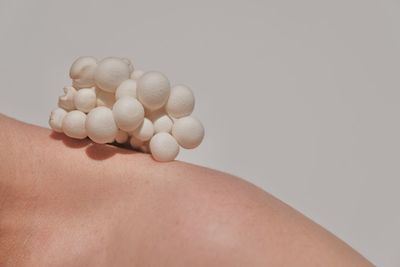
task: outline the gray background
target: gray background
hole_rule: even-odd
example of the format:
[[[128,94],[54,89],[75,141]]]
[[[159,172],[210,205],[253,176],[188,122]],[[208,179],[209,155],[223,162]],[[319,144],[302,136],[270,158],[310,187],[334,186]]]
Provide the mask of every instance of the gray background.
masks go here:
[[[134,65],[143,70],[160,70],[166,73],[173,83],[187,83],[195,92],[197,103],[195,114],[202,119],[206,128],[206,140],[196,151],[183,151],[178,158],[236,174],[258,185],[293,206],[343,239],[379,266],[400,266],[400,163],[400,2],[395,0],[267,1],[96,1],[30,1],[0,0],[0,112],[30,123],[46,126],[49,113],[55,106],[64,85],[69,84],[67,72],[72,61],[79,55],[110,56],[126,56],[134,59]]]

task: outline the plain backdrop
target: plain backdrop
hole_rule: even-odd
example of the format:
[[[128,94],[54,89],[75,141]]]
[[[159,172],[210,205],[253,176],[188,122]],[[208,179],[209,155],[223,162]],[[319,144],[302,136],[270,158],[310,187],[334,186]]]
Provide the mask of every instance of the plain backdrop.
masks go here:
[[[196,94],[195,115],[203,121],[206,129],[206,137],[199,149],[181,152],[179,159],[232,173],[256,184],[294,207],[340,237],[379,266],[400,266],[400,2],[395,0],[333,0],[219,1],[213,0],[191,1],[186,0],[162,1],[32,1],[0,0],[0,112],[24,121],[47,127],[48,117],[65,85],[69,85],[68,70],[73,60],[81,55],[130,57],[138,69],[163,71],[173,84],[182,83],[190,85]]]

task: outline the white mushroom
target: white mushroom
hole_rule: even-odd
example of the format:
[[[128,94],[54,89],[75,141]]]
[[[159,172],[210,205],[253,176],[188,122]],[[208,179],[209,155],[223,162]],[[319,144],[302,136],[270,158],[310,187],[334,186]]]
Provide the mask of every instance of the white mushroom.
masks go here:
[[[141,141],[145,141],[150,140],[154,133],[154,129],[153,124],[149,119],[145,118],[144,119],[140,126],[133,131],[132,134],[135,138],[141,140]]]
[[[64,87],[64,95],[59,97],[58,102],[58,106],[61,108],[65,109],[66,111],[70,111],[75,109],[74,98],[75,95],[77,91],[76,90],[74,87]]]
[[[96,107],[97,100],[96,95],[94,88],[83,88],[76,92],[74,96],[74,103],[76,108],[81,111],[87,113],[91,110]]]
[[[89,57],[85,56],[87,57],[80,57],[74,61],[70,69],[70,76],[73,81],[73,86],[78,89],[82,88],[86,88],[93,87],[94,85],[94,74],[97,64],[97,59],[93,57]]]
[[[130,77],[131,79],[136,80],[140,78],[144,73],[144,71],[140,70],[135,70],[131,73]]]
[[[118,86],[125,80],[129,79],[130,75],[130,71],[129,67],[126,62],[121,59],[114,57],[109,57],[104,59],[99,62],[94,75],[95,82],[98,87],[103,90],[107,92],[114,93]]]
[[[135,130],[143,122],[144,116],[144,109],[142,105],[138,100],[134,98],[129,96],[125,96],[116,101],[113,107],[113,113],[116,123],[121,130],[128,132]]]
[[[153,119],[153,122],[155,133],[162,132],[166,132],[170,133],[172,129],[173,123],[172,119],[166,114],[163,114],[163,115],[156,117],[158,118]]]
[[[112,110],[106,107],[102,106],[103,107],[97,107],[93,109],[88,113],[86,122],[85,126],[86,126],[87,133],[90,139],[95,142],[101,144],[110,143],[114,141],[116,136],[118,132],[118,128],[114,120]]]
[[[201,122],[196,118],[192,116],[188,116],[176,120],[173,125],[172,130],[172,134],[175,138],[178,143],[184,148],[191,149],[196,147],[202,142],[204,135],[204,128]]]
[[[195,102],[194,94],[190,88],[184,85],[179,85],[172,87],[171,92],[166,105],[166,112],[171,116],[175,118],[179,118],[189,116],[192,112],[194,108]]]
[[[175,159],[179,152],[179,146],[177,142],[174,137],[167,133],[163,132],[154,135],[150,141],[149,145],[150,149],[152,155],[155,160],[163,162],[167,161],[171,161]]]
[[[62,124],[62,129],[65,134],[70,137],[78,139],[83,139],[87,137],[86,129],[85,128],[86,114],[81,111],[75,110],[67,113],[64,118]]]
[[[129,79],[124,81],[118,86],[115,93],[115,97],[118,101],[118,99],[124,96],[130,96],[136,98],[136,90],[137,86],[136,81],[132,80],[133,79]]]
[[[53,110],[50,115],[49,122],[50,127],[56,132],[63,132],[62,127],[62,122],[67,113],[68,112],[61,108],[57,108]]]
[[[106,92],[98,88],[96,88],[95,92],[97,97],[96,104],[98,106],[105,106],[109,108],[112,108],[116,100],[115,98],[115,94],[113,93]]]
[[[145,107],[150,110],[156,110],[162,107],[167,102],[170,92],[170,85],[169,81],[166,76],[159,72],[155,71],[145,72],[138,80],[137,83],[137,96],[140,101],[143,105]]]
[[[123,131],[119,130],[117,134],[116,133],[115,141],[120,144],[122,144],[127,143],[127,142],[129,138],[129,137],[128,133]]]

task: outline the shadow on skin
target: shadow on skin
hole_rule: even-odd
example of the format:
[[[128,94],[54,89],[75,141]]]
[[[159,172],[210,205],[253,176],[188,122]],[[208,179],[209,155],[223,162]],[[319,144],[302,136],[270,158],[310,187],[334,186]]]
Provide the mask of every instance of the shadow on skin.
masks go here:
[[[81,139],[74,139],[69,137],[62,133],[59,133],[52,131],[49,137],[55,140],[62,141],[65,146],[72,148],[86,148],[85,151],[88,156],[92,159],[97,160],[104,160],[112,157],[117,154],[135,154],[140,153],[129,148],[128,146],[115,143],[111,144],[99,144],[92,142],[89,138]]]

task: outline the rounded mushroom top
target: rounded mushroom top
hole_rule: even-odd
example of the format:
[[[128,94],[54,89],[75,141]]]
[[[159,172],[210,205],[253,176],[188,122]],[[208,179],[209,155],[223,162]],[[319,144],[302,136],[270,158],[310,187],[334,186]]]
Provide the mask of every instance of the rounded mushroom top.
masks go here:
[[[137,96],[140,101],[147,109],[152,110],[156,110],[162,107],[167,101],[170,94],[170,83],[167,77],[163,74],[157,71],[150,71],[143,74],[137,81]]]
[[[194,94],[190,88],[184,85],[178,85],[171,88],[171,93],[167,102],[166,106],[166,110],[169,115],[175,118],[179,118],[189,116],[192,112],[194,108],[195,102]]]
[[[73,82],[73,86],[77,89],[84,88],[86,88],[94,86],[94,74],[97,64],[97,59],[93,57],[89,56],[83,56],[85,57],[80,57],[75,60],[71,66],[69,74]]]
[[[101,89],[107,92],[114,93],[119,85],[130,77],[130,68],[128,64],[123,60],[119,58],[113,57],[109,57],[104,59],[99,62],[94,75],[94,79],[97,86]]]

